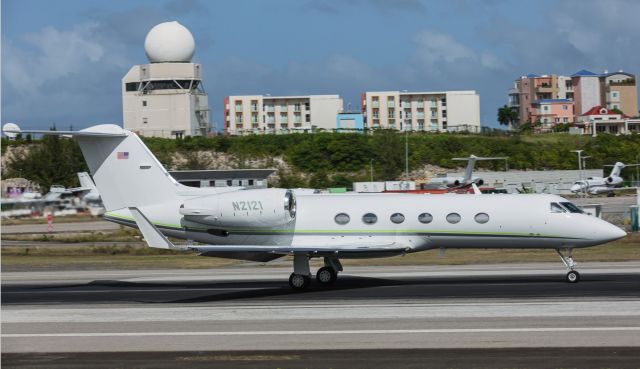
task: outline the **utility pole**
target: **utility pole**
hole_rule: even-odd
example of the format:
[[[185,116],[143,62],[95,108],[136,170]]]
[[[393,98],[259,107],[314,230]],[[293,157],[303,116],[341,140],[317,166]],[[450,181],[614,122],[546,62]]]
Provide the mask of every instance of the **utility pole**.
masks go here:
[[[408,153],[408,132],[405,125],[405,174],[406,180],[409,180],[409,172]]]

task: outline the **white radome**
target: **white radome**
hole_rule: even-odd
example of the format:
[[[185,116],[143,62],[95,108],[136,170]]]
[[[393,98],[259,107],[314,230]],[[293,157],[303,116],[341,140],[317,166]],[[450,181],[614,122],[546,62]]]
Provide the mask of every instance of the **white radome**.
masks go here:
[[[170,22],[165,22],[157,25],[152,28],[147,35],[145,41],[145,51],[150,63],[175,62],[190,62],[195,51],[195,42],[191,33],[187,28],[175,21]]]

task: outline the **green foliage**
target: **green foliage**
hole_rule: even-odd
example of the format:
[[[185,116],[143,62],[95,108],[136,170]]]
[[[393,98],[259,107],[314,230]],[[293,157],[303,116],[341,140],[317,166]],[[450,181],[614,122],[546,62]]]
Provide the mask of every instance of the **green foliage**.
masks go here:
[[[512,125],[516,123],[519,119],[519,115],[517,110],[504,105],[503,107],[498,108],[497,117],[498,122],[502,125],[507,125],[511,124]]]
[[[32,145],[27,155],[20,157],[16,157],[7,164],[7,172],[6,177],[10,178],[15,177],[22,177],[33,181],[39,185],[42,191],[47,191],[51,185],[58,184],[70,187],[79,185],[76,172],[88,171],[80,149],[76,141],[62,138],[58,136],[46,136],[36,145]]]
[[[305,187],[348,187],[353,181],[368,181],[371,160],[373,160],[374,180],[395,180],[404,170],[404,149],[405,135],[393,131],[377,130],[370,134],[324,132],[311,134],[196,137],[179,140],[144,137],[144,141],[164,165],[171,166],[173,153],[180,152],[187,160],[182,169],[197,169],[207,167],[209,163],[197,151],[212,151],[225,152],[234,157],[238,167],[244,166],[248,160],[283,157],[291,167],[290,171],[279,170],[280,181],[279,186],[288,188]],[[591,157],[587,162],[588,168],[597,168],[620,161],[633,164],[640,149],[640,135],[623,135],[619,136],[603,134],[596,137],[562,134],[486,136],[482,135],[409,133],[409,170],[432,164],[447,168],[459,168],[465,165],[458,161],[451,161],[452,157],[465,157],[471,154],[479,156],[509,156],[509,169],[541,170],[546,169],[575,169],[577,160],[571,150],[582,149]],[[84,162],[74,141],[49,137],[41,141],[35,140],[28,156],[7,164],[8,176],[16,176],[19,172],[24,177],[35,180],[47,189],[51,183],[71,185],[75,184],[77,171],[85,170]],[[481,161],[477,163],[478,169],[503,170],[505,163],[501,161]],[[15,145],[19,143],[3,140],[1,145]],[[520,129],[526,129],[529,125],[522,125]]]

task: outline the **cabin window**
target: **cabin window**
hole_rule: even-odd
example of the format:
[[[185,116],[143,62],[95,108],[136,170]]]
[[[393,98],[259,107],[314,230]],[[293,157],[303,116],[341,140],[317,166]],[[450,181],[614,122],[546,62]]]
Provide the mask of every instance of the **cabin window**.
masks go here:
[[[461,219],[461,216],[457,213],[451,213],[446,216],[446,219],[449,223],[454,224],[459,223]]]
[[[390,218],[391,222],[396,223],[394,224],[399,224],[405,221],[405,217],[403,214],[399,213],[393,213]]]
[[[570,202],[560,202],[561,205],[572,213],[584,213],[584,211],[580,208],[574,204]]]
[[[363,215],[362,220],[365,224],[375,224],[377,221],[377,217],[375,214],[371,213],[366,213],[368,214]]]
[[[489,220],[490,219],[488,214],[484,213],[477,213],[474,218],[477,223],[484,224],[488,222]]]
[[[345,213],[340,213],[336,215],[334,219],[337,224],[344,225],[348,223],[349,223],[350,219],[349,215]]]
[[[553,213],[564,213],[567,211],[557,203],[554,202],[550,204],[550,211]]]
[[[431,214],[429,213],[423,213],[418,216],[418,220],[422,223],[425,224],[432,222],[433,218]]]

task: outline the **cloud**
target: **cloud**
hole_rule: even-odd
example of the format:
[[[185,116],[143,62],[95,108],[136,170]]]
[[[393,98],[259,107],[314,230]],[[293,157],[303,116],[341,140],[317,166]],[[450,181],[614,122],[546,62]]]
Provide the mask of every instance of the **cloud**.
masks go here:
[[[476,64],[483,67],[493,69],[502,69],[506,66],[494,55],[488,51],[478,52],[463,44],[455,39],[449,34],[444,33],[432,30],[424,30],[419,32],[414,36],[413,40],[416,46],[415,58],[428,67],[437,69],[450,63],[461,62],[466,62],[472,64]]]

